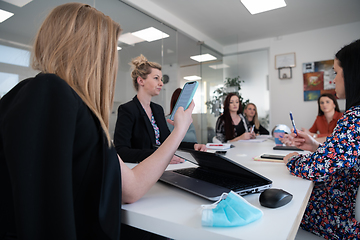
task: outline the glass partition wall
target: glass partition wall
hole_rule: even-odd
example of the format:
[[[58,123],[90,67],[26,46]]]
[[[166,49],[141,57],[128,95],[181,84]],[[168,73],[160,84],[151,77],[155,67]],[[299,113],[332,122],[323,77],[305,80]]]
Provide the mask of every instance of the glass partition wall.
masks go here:
[[[257,57],[250,61],[252,67],[248,64],[242,65],[253,58],[251,54],[242,57],[238,54],[229,56],[224,56],[208,47],[203,42],[199,42],[169,26],[120,1],[108,0],[81,0],[79,1],[95,7],[119,23],[123,29],[122,36],[118,41],[119,51],[119,69],[117,79],[114,105],[110,120],[110,134],[113,135],[117,114],[117,109],[119,105],[131,100],[136,94],[130,75],[131,70],[129,64],[132,59],[142,54],[150,61],[161,63],[165,83],[159,96],[153,97],[153,101],[163,106],[165,114],[170,114],[170,101],[172,94],[175,89],[184,85],[188,78],[196,76],[200,84],[194,99],[195,105],[193,120],[197,135],[197,139],[199,143],[211,142],[214,135],[215,122],[220,112],[214,113],[204,104],[212,98],[214,90],[223,85],[225,77],[235,77],[239,75],[245,77],[244,90],[248,87],[254,89],[243,95],[258,104],[259,112],[264,117],[268,111],[268,99],[266,95],[266,85],[262,70],[262,76],[258,79],[263,79],[262,87],[258,86],[259,82],[249,81],[244,73],[248,71],[249,66],[252,70],[251,78],[259,78],[255,75],[259,70],[259,61],[262,69],[264,65],[267,73],[267,51],[256,53]],[[50,10],[57,5],[73,1],[59,0],[33,0],[24,6],[19,7],[0,0],[0,9],[15,13],[12,17],[0,24],[0,97],[6,93],[14,84],[28,77],[34,76],[37,72],[30,68],[30,53],[33,40],[40,25]],[[122,37],[131,36],[137,32],[149,28],[154,28],[162,32],[162,38],[155,40],[148,40],[140,39],[140,41],[130,42]],[[202,62],[189,58],[204,54],[209,54],[215,58]],[[265,93],[263,100],[253,100],[254,94],[259,95],[259,89]],[[216,110],[221,110],[221,102]],[[261,105],[267,106],[262,110]]]
[[[153,97],[153,101],[163,106],[165,114],[169,114],[170,110],[170,101],[173,91],[177,88],[183,86],[185,80],[182,78],[193,74],[200,75],[200,65],[188,66],[198,63],[189,57],[200,54],[200,45],[194,40],[179,32],[175,29],[149,16],[121,1],[109,0],[80,0],[79,2],[85,3],[95,7],[110,17],[121,25],[123,31],[118,43],[119,48],[119,64],[114,105],[110,120],[110,134],[113,135],[117,114],[117,109],[119,105],[131,100],[136,94],[130,74],[131,70],[130,62],[134,58],[142,54],[150,61],[157,62],[162,65],[162,71],[165,81],[165,83],[159,96]],[[68,2],[74,2],[70,0],[34,0],[21,7],[0,0],[0,9],[15,13],[12,17],[0,24],[0,98],[18,82],[26,78],[36,75],[37,71],[32,70],[30,64],[30,54],[34,37],[40,25],[51,9],[58,5]],[[156,40],[136,39],[134,42],[125,37],[132,37],[137,32],[149,28],[154,28],[162,32],[161,38]],[[198,109],[196,111],[201,113],[201,104],[195,100]],[[198,141],[201,142],[201,134],[199,134]]]

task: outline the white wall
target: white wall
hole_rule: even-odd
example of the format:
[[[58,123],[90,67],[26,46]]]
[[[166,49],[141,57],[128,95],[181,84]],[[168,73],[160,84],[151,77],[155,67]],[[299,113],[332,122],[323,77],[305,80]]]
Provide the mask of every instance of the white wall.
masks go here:
[[[336,52],[343,46],[355,40],[360,38],[360,22],[356,22],[348,24],[288,35],[275,38],[264,39],[236,45],[229,46],[224,48],[224,53],[228,54],[235,51],[242,52],[250,51],[267,48],[269,49],[269,76],[270,98],[270,129],[277,124],[283,123],[290,126],[289,111],[292,111],[298,128],[304,127],[310,128],[317,114],[317,101],[304,102],[303,97],[303,87],[302,64],[308,62],[333,59]],[[296,56],[296,67],[292,69],[293,73],[292,79],[284,80],[278,79],[278,73],[274,66],[275,55],[288,53],[295,52]],[[340,109],[345,110],[345,100],[339,100]]]
[[[238,53],[258,50],[261,49],[268,49],[269,71],[270,109],[270,130],[277,124],[283,123],[290,126],[289,111],[292,111],[298,128],[304,127],[310,128],[317,114],[317,101],[304,102],[303,97],[303,87],[302,64],[307,62],[333,59],[336,52],[343,46],[360,37],[360,22],[348,24],[305,32],[273,38],[263,39],[241,44],[224,47],[224,54]],[[296,67],[292,69],[293,73],[292,79],[284,80],[278,79],[278,73],[274,66],[275,55],[281,54],[295,52],[296,56]],[[119,73],[116,89],[118,95],[126,96],[124,100],[115,97],[115,101],[122,102],[129,101],[135,94],[130,77],[129,72]],[[179,86],[180,80],[172,81],[174,79],[179,77],[175,75],[171,76],[173,72],[170,67],[164,66],[164,71],[169,69],[170,82],[164,87],[167,89],[165,98],[170,100],[171,94],[170,88],[174,89]],[[345,100],[339,100],[340,109],[345,110]],[[179,66],[173,66],[175,73]],[[168,107],[166,105],[163,110],[168,111]]]
[[[236,68],[228,68],[224,69],[225,77],[233,77],[240,76],[240,79],[245,81],[241,85],[242,88],[240,92],[245,101],[248,99],[257,106],[259,117],[265,117],[269,112],[269,92],[267,84],[268,68],[268,50],[262,50],[258,51],[254,51],[230,56],[227,56],[222,59],[226,65],[228,60],[236,62],[237,66]]]

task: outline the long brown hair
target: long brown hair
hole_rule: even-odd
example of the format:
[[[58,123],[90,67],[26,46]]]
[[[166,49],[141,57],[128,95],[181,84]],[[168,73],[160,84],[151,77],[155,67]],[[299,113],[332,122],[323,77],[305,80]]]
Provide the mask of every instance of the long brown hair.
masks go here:
[[[233,122],[231,117],[229,109],[230,101],[232,96],[237,96],[239,100],[239,108],[237,112],[237,114],[240,114],[242,111],[242,104],[238,95],[234,93],[229,93],[226,97],[224,101],[224,112],[222,116],[224,120],[225,136],[227,140],[230,140],[234,138],[235,131],[233,126]]]
[[[245,111],[248,107],[250,105],[254,106],[255,110],[255,114],[253,120],[256,129],[259,129],[260,125],[260,123],[258,119],[258,114],[256,105],[253,103],[249,103],[245,106],[244,111],[244,113],[246,112]],[[246,114],[243,114],[245,115],[246,118]]]
[[[170,105],[170,114],[171,114],[179,97],[182,90],[181,88],[177,88],[173,93],[171,98]]]
[[[110,146],[111,140],[108,129],[109,123],[109,117],[113,102],[115,85],[118,65],[117,42],[121,32],[120,25],[112,20],[109,16],[105,16],[103,13],[88,5],[80,3],[67,3],[54,8],[47,17],[40,28],[36,36],[33,51],[32,64],[33,68],[45,73],[52,73],[57,75],[68,83],[97,117],[107,137]]]
[[[161,71],[162,68],[161,65],[155,62],[151,62],[147,60],[145,56],[141,54],[141,55],[133,59],[132,60],[130,64],[131,65],[133,69],[131,73],[131,76],[133,80],[133,85],[137,92],[139,89],[139,85],[136,78],[141,77],[142,79],[146,79],[147,77],[151,72],[153,68],[157,69]]]

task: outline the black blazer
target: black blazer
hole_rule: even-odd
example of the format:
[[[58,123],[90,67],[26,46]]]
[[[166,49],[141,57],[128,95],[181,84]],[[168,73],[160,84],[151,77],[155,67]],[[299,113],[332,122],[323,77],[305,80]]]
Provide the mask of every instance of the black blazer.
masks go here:
[[[20,239],[109,239],[118,240],[120,235],[121,209],[121,183],[120,168],[115,149],[109,146],[99,122],[75,91],[63,80],[52,74],[40,74],[35,77],[22,81],[0,100],[0,190],[1,194],[0,203],[0,239],[10,239],[12,235]]]
[[[115,149],[123,161],[128,162],[136,163],[140,162],[152,154],[156,149],[154,146],[156,143],[155,133],[151,123],[146,113],[136,95],[131,101],[119,106],[118,111],[118,116],[115,128],[114,139]],[[162,144],[170,134],[170,130],[168,129],[163,109],[161,106],[155,103],[151,102],[150,105],[154,117],[160,133],[160,141]],[[186,148],[194,148],[194,143],[182,142],[179,147]]]

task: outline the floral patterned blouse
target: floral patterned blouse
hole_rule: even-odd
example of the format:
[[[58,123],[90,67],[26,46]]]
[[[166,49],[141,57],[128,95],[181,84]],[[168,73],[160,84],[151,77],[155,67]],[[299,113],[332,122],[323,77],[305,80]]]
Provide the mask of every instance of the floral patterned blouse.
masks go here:
[[[360,184],[360,164],[359,160],[360,134],[360,106],[355,106],[346,111],[339,120],[332,134],[315,152],[304,155],[293,156],[287,164],[288,168],[293,175],[314,181],[315,185],[310,198],[301,223],[302,228],[326,239],[360,239],[360,223],[355,218],[355,204],[358,188]]]
[[[156,145],[159,145],[157,146],[161,145],[161,143],[159,139],[160,139],[160,132],[155,120],[154,116],[152,114],[151,119],[151,123],[153,127],[155,134],[156,141]]]

